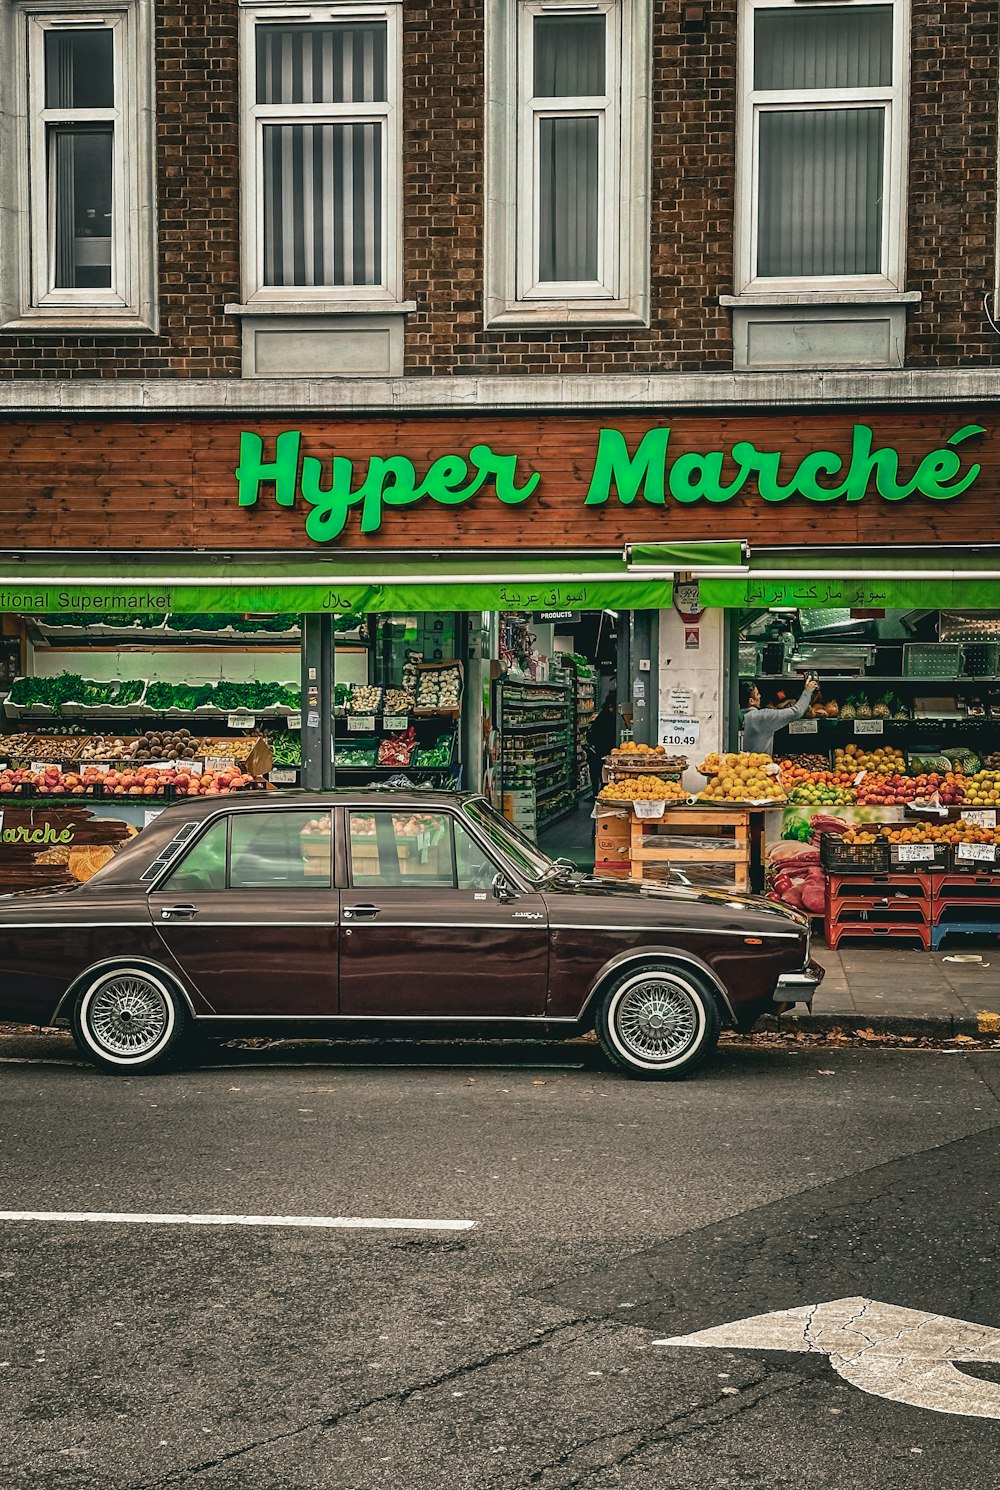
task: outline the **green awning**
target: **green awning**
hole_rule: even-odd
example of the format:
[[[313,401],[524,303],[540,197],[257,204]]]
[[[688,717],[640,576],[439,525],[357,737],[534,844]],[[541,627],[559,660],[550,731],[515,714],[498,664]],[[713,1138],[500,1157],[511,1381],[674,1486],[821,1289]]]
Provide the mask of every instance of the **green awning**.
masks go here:
[[[431,556],[389,561],[373,556],[319,560],[308,554],[300,560],[215,560],[184,555],[157,563],[137,556],[114,564],[76,560],[59,563],[40,559],[0,562],[0,611],[24,613],[81,613],[95,616],[122,613],[161,615],[168,613],[331,613],[532,610],[658,609],[671,603],[671,580],[631,574],[620,555],[560,558],[556,553],[549,558],[477,557],[438,559]]]
[[[626,545],[626,558],[631,565],[646,568],[670,569],[681,572],[710,568],[734,569],[746,565],[748,548],[742,541],[707,541],[680,543],[639,543]]]
[[[867,555],[844,551],[837,553],[751,554],[749,574],[744,577],[702,579],[700,587],[702,604],[710,607],[743,608],[789,606],[803,609],[823,607],[854,609],[1000,609],[1000,553],[978,554],[967,549],[940,549],[933,553],[914,555]]]

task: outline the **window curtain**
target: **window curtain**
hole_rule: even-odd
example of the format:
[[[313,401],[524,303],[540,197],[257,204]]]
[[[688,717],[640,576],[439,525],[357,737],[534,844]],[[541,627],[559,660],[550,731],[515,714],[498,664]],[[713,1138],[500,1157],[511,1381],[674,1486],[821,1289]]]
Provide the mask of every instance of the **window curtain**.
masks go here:
[[[892,6],[884,5],[833,11],[796,11],[784,9],[757,11],[754,32],[754,89],[760,90],[848,89],[892,85]]]
[[[383,123],[363,122],[263,124],[264,283],[275,286],[367,286],[381,283],[383,254],[382,179]],[[387,37],[385,24],[288,27],[262,26],[257,29],[257,100],[266,104],[384,103],[387,90]]]
[[[538,162],[537,177],[539,224],[538,277],[541,282],[589,282],[597,279],[600,208],[600,116],[587,114],[536,117]],[[606,86],[606,20],[602,17],[537,17],[533,24],[533,91],[536,107],[545,99],[572,98],[603,98]]]

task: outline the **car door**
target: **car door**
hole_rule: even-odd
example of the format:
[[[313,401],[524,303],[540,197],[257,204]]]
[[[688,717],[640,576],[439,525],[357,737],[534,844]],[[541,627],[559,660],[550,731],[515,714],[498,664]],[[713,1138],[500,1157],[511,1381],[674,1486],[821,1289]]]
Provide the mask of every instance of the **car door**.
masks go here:
[[[150,915],[160,938],[184,978],[197,988],[219,1016],[326,1017],[337,1013],[338,898],[331,881],[331,817],[300,809],[276,807],[231,812],[211,822],[149,898]]]
[[[355,1016],[488,1018],[534,1016],[544,1014],[548,963],[547,915],[541,895],[529,892],[499,901],[492,891],[498,865],[450,811],[346,809],[343,815],[348,882],[341,892],[340,1012]]]

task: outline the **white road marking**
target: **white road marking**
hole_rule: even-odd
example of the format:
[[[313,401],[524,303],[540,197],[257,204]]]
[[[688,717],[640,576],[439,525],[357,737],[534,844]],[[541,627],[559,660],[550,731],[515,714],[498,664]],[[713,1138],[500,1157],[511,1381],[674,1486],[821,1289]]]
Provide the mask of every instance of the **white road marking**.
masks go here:
[[[759,1315],[689,1335],[654,1341],[653,1345],[759,1349],[828,1354],[832,1366],[847,1382],[871,1394],[931,1411],[1000,1420],[1000,1383],[972,1377],[958,1369],[958,1363],[1000,1363],[1000,1330],[957,1319],[856,1297]]]
[[[0,1221],[27,1222],[100,1223],[154,1225],[224,1226],[333,1229],[456,1231],[470,1230],[477,1225],[472,1220],[392,1218],[246,1215],[182,1213],[124,1213],[49,1211],[0,1211]]]

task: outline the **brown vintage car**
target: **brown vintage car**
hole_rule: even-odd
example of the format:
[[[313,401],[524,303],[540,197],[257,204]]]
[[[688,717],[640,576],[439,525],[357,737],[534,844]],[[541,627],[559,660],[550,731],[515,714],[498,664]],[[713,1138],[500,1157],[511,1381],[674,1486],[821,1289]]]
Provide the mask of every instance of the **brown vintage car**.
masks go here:
[[[808,921],[782,906],[729,891],[599,880],[550,859],[478,796],[428,791],[345,790],[328,793],[251,793],[173,804],[85,885],[0,898],[0,1018],[46,1024],[69,1021],[80,1050],[109,1072],[148,1070],[177,1055],[194,1026],[217,1036],[308,1029],[329,1034],[527,1034],[562,1038],[594,1027],[609,1058],[636,1077],[671,1077],[687,1072],[711,1052],[723,1025],[745,1030],[776,1005],[809,1001],[824,971],[810,960]]]

